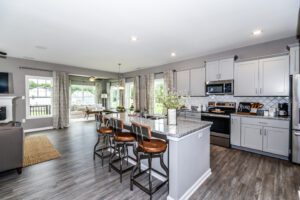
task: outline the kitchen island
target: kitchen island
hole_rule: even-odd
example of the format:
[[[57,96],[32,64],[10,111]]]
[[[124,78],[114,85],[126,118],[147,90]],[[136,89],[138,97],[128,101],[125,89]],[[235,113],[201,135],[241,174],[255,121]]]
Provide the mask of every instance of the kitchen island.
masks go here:
[[[168,140],[168,149],[164,155],[164,160],[169,169],[169,189],[168,200],[188,199],[191,195],[206,179],[211,174],[210,163],[210,127],[212,123],[204,121],[179,117],[177,121],[177,125],[167,125],[166,119],[158,119],[156,120],[143,118],[134,116],[130,116],[126,113],[113,113],[105,116],[109,118],[115,118],[123,120],[126,129],[131,130],[131,123],[134,122],[150,126],[152,130],[152,136],[163,139]],[[153,168],[162,172],[159,161],[154,159],[153,162]],[[162,180],[163,178],[158,174],[152,173],[155,177]],[[147,162],[142,162],[142,168],[147,168]],[[132,149],[129,154],[133,155]]]

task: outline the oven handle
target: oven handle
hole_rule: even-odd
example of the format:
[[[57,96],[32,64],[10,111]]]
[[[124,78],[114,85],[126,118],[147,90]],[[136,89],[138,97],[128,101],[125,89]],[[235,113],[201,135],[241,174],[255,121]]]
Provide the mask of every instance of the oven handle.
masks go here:
[[[215,114],[205,113],[201,113],[202,116],[215,117],[221,118],[225,118],[229,119],[231,117],[228,115],[221,115]]]

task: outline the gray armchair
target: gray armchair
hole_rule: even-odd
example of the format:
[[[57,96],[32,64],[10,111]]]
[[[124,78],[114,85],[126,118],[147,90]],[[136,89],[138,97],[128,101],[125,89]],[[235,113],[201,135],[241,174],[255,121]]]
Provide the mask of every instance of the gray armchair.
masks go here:
[[[0,124],[0,172],[12,169],[16,169],[19,174],[22,173],[23,160],[24,136],[23,128],[14,123],[9,123],[7,124]]]

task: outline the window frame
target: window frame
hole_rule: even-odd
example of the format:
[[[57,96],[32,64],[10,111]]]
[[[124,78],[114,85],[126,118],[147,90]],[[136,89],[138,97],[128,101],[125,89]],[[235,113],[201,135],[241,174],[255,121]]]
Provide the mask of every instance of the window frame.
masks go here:
[[[52,89],[51,97],[51,115],[37,116],[30,116],[30,112],[29,108],[30,104],[29,89],[29,79],[39,79],[50,80],[52,83],[52,87],[53,89],[53,77],[41,76],[25,75],[25,92],[26,104],[25,102],[26,110],[26,119],[35,119],[52,118],[53,116],[53,91]]]

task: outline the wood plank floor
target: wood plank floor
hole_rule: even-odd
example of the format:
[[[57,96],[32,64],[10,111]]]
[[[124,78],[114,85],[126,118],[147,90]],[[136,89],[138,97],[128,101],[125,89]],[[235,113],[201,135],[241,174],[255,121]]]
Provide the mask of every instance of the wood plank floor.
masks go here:
[[[136,187],[131,192],[129,188],[129,172],[124,176],[122,185],[119,181],[119,175],[113,171],[109,174],[107,160],[103,168],[99,159],[93,161],[92,156],[93,146],[96,140],[95,125],[93,122],[77,122],[68,129],[56,131],[46,131],[42,133],[47,135],[54,145],[62,154],[61,158],[32,166],[23,169],[23,174],[19,175],[14,171],[0,173],[0,199],[6,200],[9,199],[15,200],[20,199],[62,199],[66,200],[93,199],[122,199],[127,200],[132,199],[150,199],[147,195]],[[291,164],[289,162],[257,155],[237,150],[222,148],[223,147],[211,146],[211,162],[212,174],[194,194],[190,199],[226,199],[285,199],[290,200],[299,199],[298,194],[298,190],[300,190],[300,166]],[[166,199],[167,195],[167,187],[165,186],[155,194],[153,199]]]

